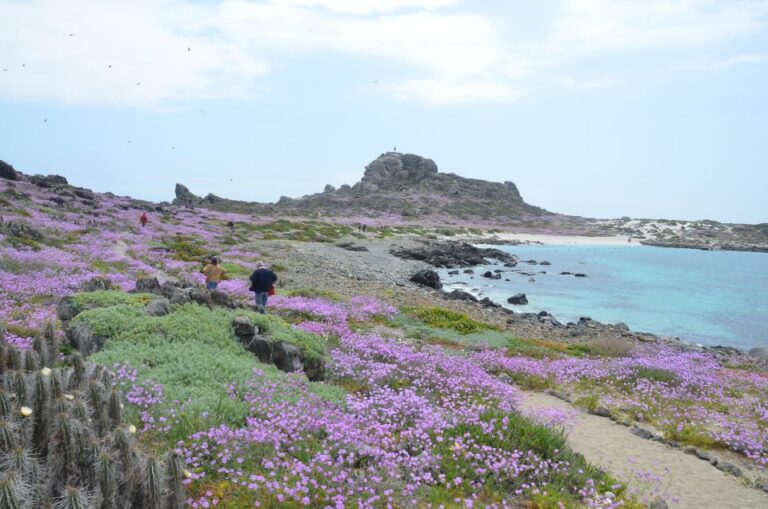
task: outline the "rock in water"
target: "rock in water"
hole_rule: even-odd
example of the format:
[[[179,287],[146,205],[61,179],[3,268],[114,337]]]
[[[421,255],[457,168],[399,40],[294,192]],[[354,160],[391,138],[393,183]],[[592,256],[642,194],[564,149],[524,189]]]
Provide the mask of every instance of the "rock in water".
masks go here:
[[[424,286],[430,287],[438,290],[442,288],[442,284],[439,276],[435,271],[428,269],[422,270],[413,275],[410,279],[410,281],[419,285]]]
[[[444,298],[451,300],[463,300],[467,301],[478,302],[478,299],[470,293],[460,290],[456,289],[449,293],[444,294]]]
[[[527,296],[523,293],[519,293],[513,296],[512,296],[507,299],[507,302],[514,305],[527,305],[528,303]]]

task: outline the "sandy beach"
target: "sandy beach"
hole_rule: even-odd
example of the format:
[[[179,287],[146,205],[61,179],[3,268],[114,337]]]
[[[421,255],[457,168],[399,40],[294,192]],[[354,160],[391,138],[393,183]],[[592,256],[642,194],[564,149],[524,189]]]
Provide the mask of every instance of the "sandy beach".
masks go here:
[[[506,241],[537,242],[547,245],[582,245],[605,246],[631,246],[638,247],[642,245],[637,241],[629,242],[629,236],[566,236],[541,234],[513,233],[500,233],[493,236]]]

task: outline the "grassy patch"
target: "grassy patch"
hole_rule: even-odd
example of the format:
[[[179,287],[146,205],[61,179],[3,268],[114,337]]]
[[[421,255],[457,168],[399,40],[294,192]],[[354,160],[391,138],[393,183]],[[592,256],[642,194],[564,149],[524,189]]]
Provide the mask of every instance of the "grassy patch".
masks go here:
[[[419,318],[422,322],[430,327],[444,329],[449,329],[465,335],[476,333],[483,331],[499,331],[498,327],[474,320],[466,314],[442,308],[434,307],[418,307],[407,311]]]
[[[210,254],[206,248],[204,242],[197,236],[177,234],[173,237],[163,238],[163,246],[171,252],[173,258],[182,261],[200,261]]]
[[[298,288],[286,292],[285,295],[292,297],[319,298],[325,299],[334,302],[340,302],[344,299],[338,294],[330,291],[313,288]]]

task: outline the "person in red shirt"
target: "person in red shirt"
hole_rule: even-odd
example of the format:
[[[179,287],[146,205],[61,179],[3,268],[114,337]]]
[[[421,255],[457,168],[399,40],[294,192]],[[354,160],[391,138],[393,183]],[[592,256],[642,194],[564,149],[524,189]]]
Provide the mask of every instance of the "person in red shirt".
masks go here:
[[[140,222],[142,226],[142,227],[146,227],[146,225],[148,222],[148,217],[146,213],[142,213],[141,217],[140,218]]]

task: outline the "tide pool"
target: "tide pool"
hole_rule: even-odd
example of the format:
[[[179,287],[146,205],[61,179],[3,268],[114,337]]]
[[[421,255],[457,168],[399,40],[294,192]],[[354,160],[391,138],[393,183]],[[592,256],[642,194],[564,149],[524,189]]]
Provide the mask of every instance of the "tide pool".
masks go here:
[[[455,287],[481,294],[520,312],[536,312],[546,309],[562,322],[575,321],[584,316],[607,323],[623,322],[634,330],[675,337],[691,342],[709,345],[727,345],[747,349],[758,346],[768,346],[768,254],[645,247],[585,246],[548,246],[493,246],[518,256],[521,261],[516,268],[506,268],[496,265],[475,268],[475,275],[448,276],[448,270],[441,270],[441,277],[448,290]],[[506,303],[508,297],[517,293],[526,293],[529,305],[515,306]],[[503,269],[501,281],[479,277],[485,270]],[[548,261],[552,265],[528,264],[522,260]],[[588,277],[578,278],[560,272],[583,273]],[[533,277],[515,271],[534,273]]]

